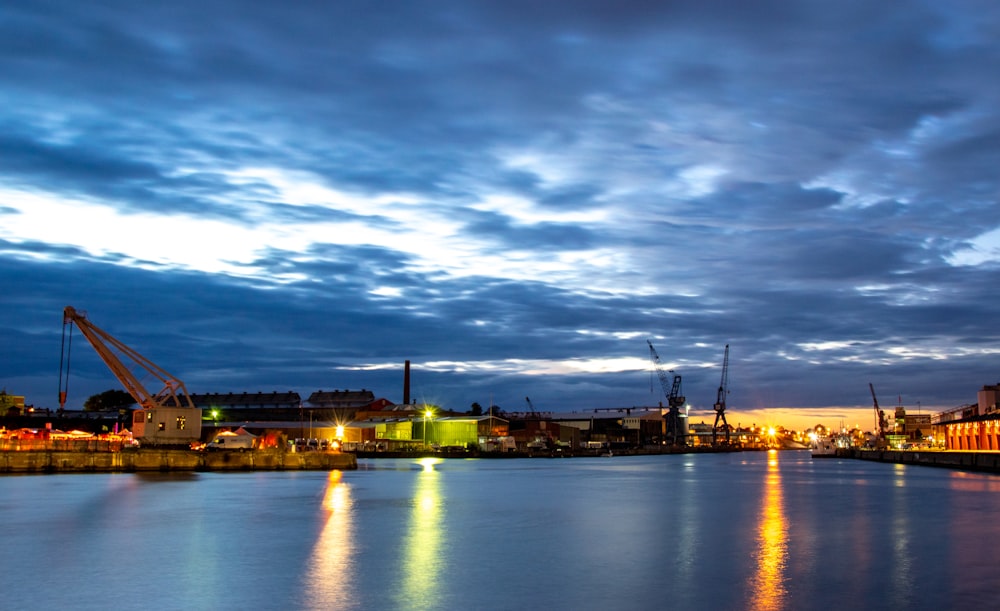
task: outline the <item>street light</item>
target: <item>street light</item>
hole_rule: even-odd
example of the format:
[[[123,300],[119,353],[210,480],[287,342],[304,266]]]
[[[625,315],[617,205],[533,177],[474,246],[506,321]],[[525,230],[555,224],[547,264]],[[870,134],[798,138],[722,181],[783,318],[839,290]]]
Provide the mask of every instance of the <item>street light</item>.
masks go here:
[[[423,444],[425,450],[427,446],[427,427],[428,419],[433,416],[432,410],[428,409],[424,411],[423,436]]]

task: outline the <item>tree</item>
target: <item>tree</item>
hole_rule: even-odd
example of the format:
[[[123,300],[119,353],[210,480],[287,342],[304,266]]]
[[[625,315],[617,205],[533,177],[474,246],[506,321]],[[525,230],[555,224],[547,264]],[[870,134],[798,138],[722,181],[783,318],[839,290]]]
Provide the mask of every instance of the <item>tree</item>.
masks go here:
[[[473,402],[471,405],[470,415],[475,416],[482,416],[482,406],[477,402]]]
[[[122,390],[113,389],[91,396],[84,402],[84,411],[119,411],[127,409],[136,404],[135,400],[129,393]]]

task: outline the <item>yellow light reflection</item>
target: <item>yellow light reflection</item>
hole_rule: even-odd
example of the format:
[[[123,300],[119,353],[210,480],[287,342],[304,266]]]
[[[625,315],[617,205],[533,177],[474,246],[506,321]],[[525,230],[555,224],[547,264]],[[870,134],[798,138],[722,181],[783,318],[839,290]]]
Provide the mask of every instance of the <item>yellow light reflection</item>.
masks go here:
[[[401,608],[414,610],[440,608],[438,585],[441,575],[443,548],[443,513],[440,474],[434,467],[443,460],[439,458],[427,457],[418,462],[423,468],[417,477],[412,513],[403,552],[403,585],[400,595]]]
[[[756,571],[752,577],[750,590],[751,598],[751,609],[762,611],[775,611],[784,609],[787,591],[785,586],[787,558],[787,520],[784,512],[778,456],[776,450],[770,450],[768,457],[768,466],[758,532],[758,547],[755,557],[757,564]]]
[[[322,530],[313,549],[309,571],[305,579],[306,599],[310,608],[345,608],[354,606],[353,575],[355,571],[354,560],[353,526],[354,518],[350,484],[343,482],[342,471],[331,471],[328,477],[327,485],[321,507],[325,515]]]

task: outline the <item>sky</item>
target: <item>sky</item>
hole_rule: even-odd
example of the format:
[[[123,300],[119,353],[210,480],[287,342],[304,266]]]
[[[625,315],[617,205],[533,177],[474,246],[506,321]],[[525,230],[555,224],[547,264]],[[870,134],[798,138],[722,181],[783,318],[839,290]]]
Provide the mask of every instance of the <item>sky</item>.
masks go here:
[[[191,393],[371,389],[377,397],[402,402],[403,362],[412,361],[412,398],[460,411],[478,404],[556,412],[657,404],[664,399],[647,342],[652,342],[664,370],[680,376],[692,413],[711,420],[729,344],[727,415],[731,424],[798,415],[829,425],[848,417],[873,427],[871,383],[882,406],[935,411],[975,402],[977,389],[1000,380],[1000,5],[990,1],[573,1],[293,2],[210,0],[158,3],[37,1],[0,6],[0,386],[37,406],[57,407],[65,305],[86,311],[89,320],[183,381]],[[67,409],[120,384],[78,334],[71,350]]]

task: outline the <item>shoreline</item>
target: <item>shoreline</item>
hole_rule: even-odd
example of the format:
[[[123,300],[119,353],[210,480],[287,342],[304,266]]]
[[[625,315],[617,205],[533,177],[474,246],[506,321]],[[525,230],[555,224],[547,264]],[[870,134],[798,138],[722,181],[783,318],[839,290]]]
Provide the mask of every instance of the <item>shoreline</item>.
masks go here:
[[[994,474],[1000,474],[1000,452],[938,450],[920,451],[882,450],[865,450],[853,449],[843,454],[849,458],[895,464],[914,465],[970,471]]]
[[[271,450],[210,452],[181,449],[140,448],[115,452],[70,450],[0,451],[0,474],[116,473],[153,472],[198,472],[316,470],[357,470],[357,457],[352,454],[336,452],[310,452],[296,453]]]

